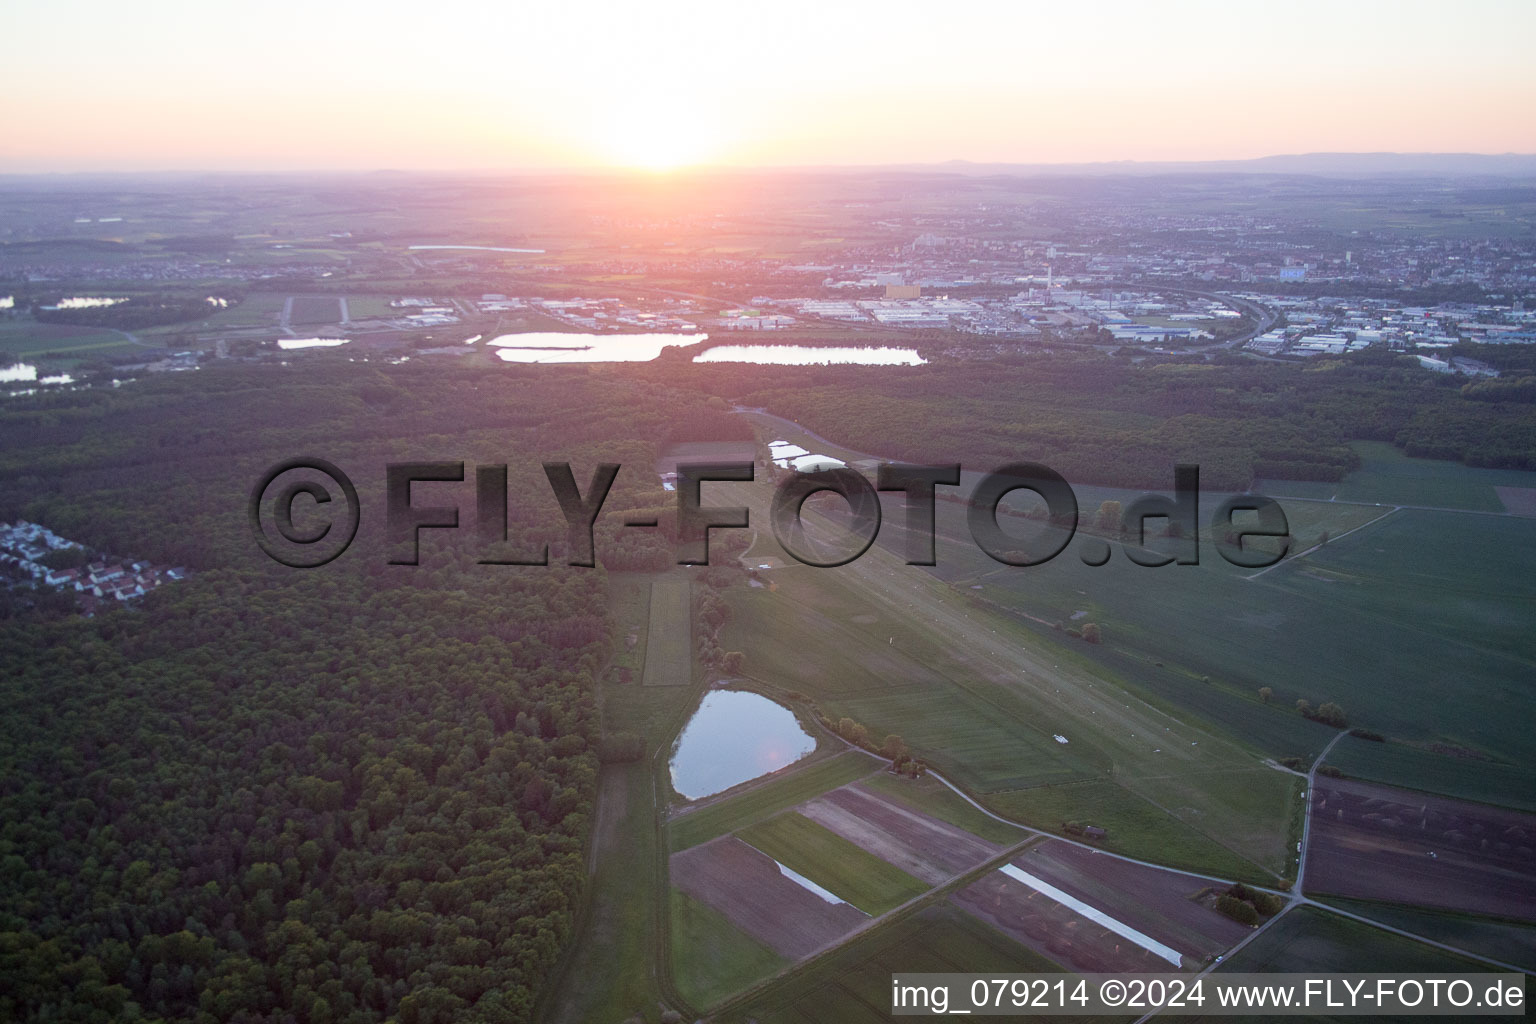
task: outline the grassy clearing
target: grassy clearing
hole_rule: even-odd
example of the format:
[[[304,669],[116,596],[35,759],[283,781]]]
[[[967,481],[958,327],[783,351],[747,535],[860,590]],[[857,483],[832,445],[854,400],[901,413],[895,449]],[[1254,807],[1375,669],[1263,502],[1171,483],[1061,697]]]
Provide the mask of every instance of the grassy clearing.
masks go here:
[[[1018,828],[992,818],[957,796],[954,792],[932,777],[922,775],[916,779],[894,776],[883,772],[863,782],[865,787],[939,820],[954,825],[982,838],[1006,847],[1022,841],[1030,835]]]
[[[1104,849],[1178,868],[1269,885],[1273,885],[1279,872],[1267,871],[1179,820],[1174,814],[1112,782],[1098,781],[1062,786],[1049,786],[989,795],[986,803],[1005,816],[1060,835],[1064,822],[1077,821],[1107,828],[1110,834],[1100,844]]]
[[[610,605],[613,621],[618,632],[617,642],[608,670],[608,681],[615,683],[639,683],[644,671],[652,581],[648,575],[609,573]]]
[[[340,321],[340,306],[336,297],[328,296],[295,296],[292,301],[292,308],[289,319],[290,323],[295,325],[308,324],[333,324]]]
[[[853,843],[795,812],[787,812],[767,821],[750,826],[738,833],[740,838],[758,850],[810,879],[871,916],[878,916],[927,891],[926,884],[867,852]]]
[[[134,350],[151,351],[135,345],[120,333],[110,329],[51,324],[40,324],[22,321],[0,322],[0,350],[19,357],[38,357],[50,355],[79,358]]]
[[[390,306],[390,299],[384,296],[368,295],[348,295],[349,316],[354,320],[369,318],[388,318],[398,316],[403,312]]]
[[[724,1014],[721,1020],[732,1022],[755,1020],[762,1024],[873,1024],[891,1019],[890,977],[897,972],[973,973],[978,972],[1049,972],[1062,968],[944,901],[871,933],[768,989],[739,1009]]]
[[[878,767],[877,762],[860,753],[846,751],[831,758],[810,762],[792,773],[719,802],[710,804],[675,819],[669,824],[670,848],[674,853],[744,827],[838,787],[867,776]]]
[[[696,1007],[707,1007],[786,966],[789,961],[746,935],[715,910],[674,889],[671,894],[671,936],[675,981],[681,994]]]
[[[692,628],[691,584],[686,578],[656,580],[651,586],[650,606],[643,679],[645,686],[673,686],[689,683],[692,678]]]
[[[231,308],[216,314],[207,321],[209,329],[248,327],[275,327],[286,302],[286,295],[278,293],[255,292],[247,295],[243,301]]]

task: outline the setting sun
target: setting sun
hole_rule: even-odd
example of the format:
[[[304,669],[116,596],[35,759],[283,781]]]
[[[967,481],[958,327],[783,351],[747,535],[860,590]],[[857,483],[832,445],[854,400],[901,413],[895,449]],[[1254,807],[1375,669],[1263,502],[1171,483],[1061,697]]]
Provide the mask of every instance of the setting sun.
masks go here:
[[[720,155],[721,135],[718,126],[699,106],[682,95],[653,95],[629,99],[623,104],[601,132],[598,141],[604,161],[638,169],[666,171],[709,160]]]

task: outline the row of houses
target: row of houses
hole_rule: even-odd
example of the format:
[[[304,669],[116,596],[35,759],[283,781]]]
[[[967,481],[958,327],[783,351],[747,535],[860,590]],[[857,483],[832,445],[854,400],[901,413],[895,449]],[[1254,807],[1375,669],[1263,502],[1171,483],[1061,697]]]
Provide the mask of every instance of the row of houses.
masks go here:
[[[88,614],[100,600],[126,601],[138,597],[167,583],[184,579],[188,571],[180,567],[158,567],[146,561],[100,559],[79,567],[53,569],[42,562],[50,552],[68,550],[84,552],[84,546],[68,540],[37,524],[22,520],[15,523],[0,523],[0,566],[42,584],[77,591]]]

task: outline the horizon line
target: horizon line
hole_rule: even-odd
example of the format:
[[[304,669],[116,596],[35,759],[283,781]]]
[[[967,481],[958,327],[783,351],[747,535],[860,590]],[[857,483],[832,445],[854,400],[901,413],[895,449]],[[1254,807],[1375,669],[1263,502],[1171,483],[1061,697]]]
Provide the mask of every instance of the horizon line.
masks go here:
[[[700,163],[667,168],[652,168],[614,164],[539,165],[444,168],[376,167],[209,168],[181,167],[111,170],[99,169],[0,171],[0,180],[35,178],[238,176],[265,177],[298,176],[362,176],[391,175],[423,177],[564,176],[628,176],[658,179],[700,174],[852,172],[896,171],[941,173],[947,169],[977,168],[1016,169],[1043,172],[1146,168],[1215,167],[1238,169],[1243,165],[1292,160],[1362,159],[1437,160],[1536,160],[1536,152],[1414,151],[1374,150],[1365,151],[1321,150],[1295,153],[1277,153],[1254,157],[1032,161],[980,160],[959,157],[936,161],[893,161],[876,163],[758,164]]]

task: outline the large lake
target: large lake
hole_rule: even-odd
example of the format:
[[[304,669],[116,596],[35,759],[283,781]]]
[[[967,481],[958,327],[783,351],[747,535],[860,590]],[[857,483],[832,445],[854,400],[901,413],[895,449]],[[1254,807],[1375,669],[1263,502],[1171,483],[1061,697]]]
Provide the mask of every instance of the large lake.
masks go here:
[[[689,800],[709,796],[784,767],[814,751],[816,744],[789,709],[754,692],[716,690],[709,691],[675,743],[670,766],[673,789]]]
[[[926,361],[915,350],[889,347],[829,347],[790,345],[723,345],[710,348],[694,357],[694,362],[742,362],[766,365],[820,365],[843,364],[866,365],[923,365]]]
[[[496,347],[498,356],[508,362],[533,363],[604,362],[650,361],[656,358],[664,348],[697,344],[708,339],[708,334],[615,334],[607,335],[551,332],[530,332],[502,335],[490,340],[487,344]]]

